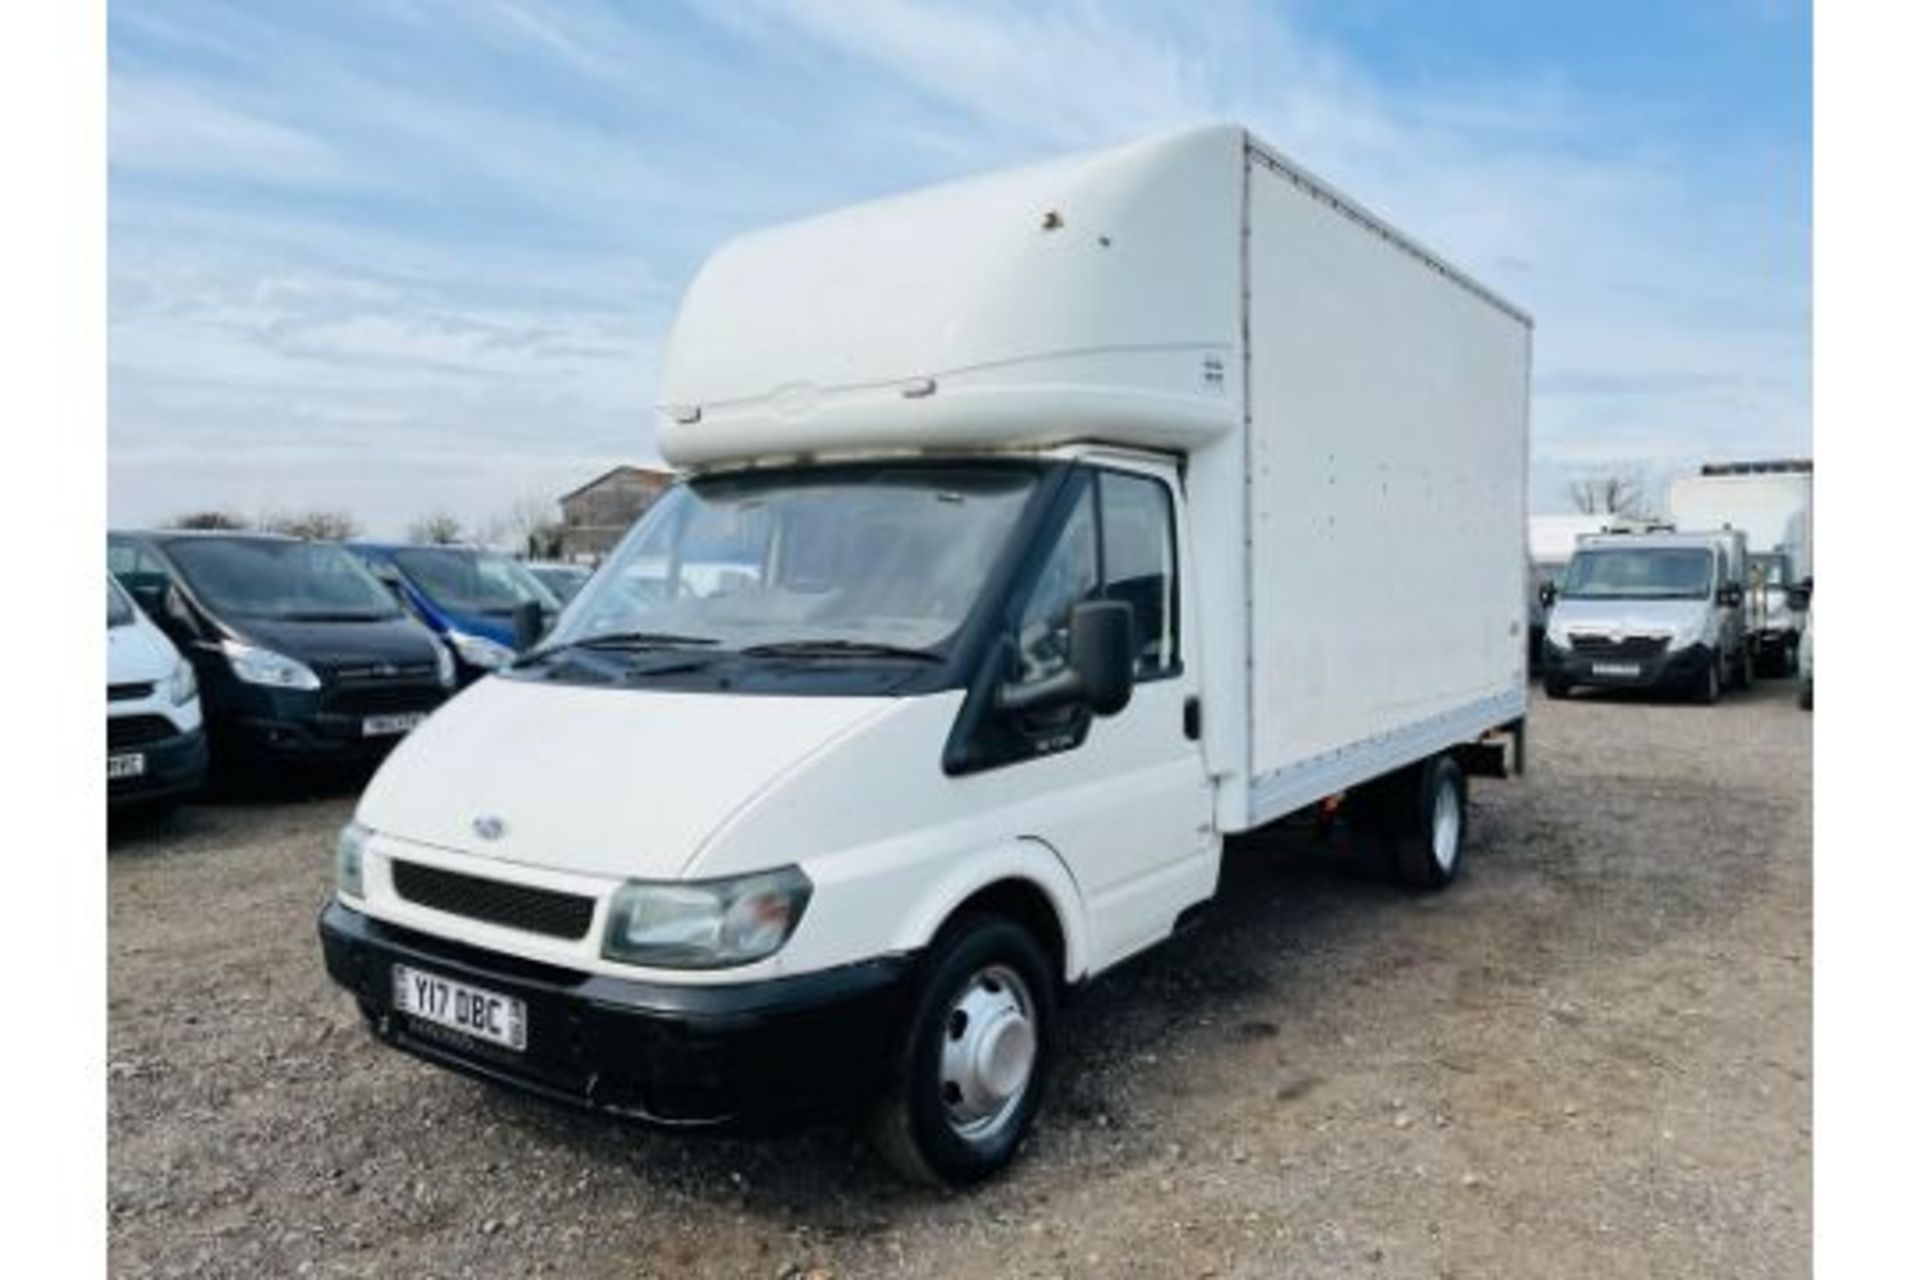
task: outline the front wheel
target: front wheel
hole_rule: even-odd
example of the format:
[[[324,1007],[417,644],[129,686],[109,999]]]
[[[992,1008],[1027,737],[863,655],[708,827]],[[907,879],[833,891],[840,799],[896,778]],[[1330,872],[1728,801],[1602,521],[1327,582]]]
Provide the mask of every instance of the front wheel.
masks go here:
[[[934,1185],[965,1186],[991,1176],[1013,1159],[1037,1112],[1054,1055],[1056,998],[1052,965],[1027,930],[997,915],[966,916],[947,927],[928,954],[919,993],[887,1089],[870,1116],[869,1133],[881,1157],[904,1178]]]
[[[1703,705],[1714,705],[1719,701],[1722,694],[1721,657],[1717,652],[1710,655],[1705,673],[1701,676],[1695,691],[1695,700]]]

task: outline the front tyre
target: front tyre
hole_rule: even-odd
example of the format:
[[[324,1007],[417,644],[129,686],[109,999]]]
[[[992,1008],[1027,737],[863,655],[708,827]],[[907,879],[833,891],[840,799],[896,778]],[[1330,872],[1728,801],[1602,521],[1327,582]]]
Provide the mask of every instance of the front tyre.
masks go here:
[[[886,1089],[869,1118],[869,1133],[879,1154],[900,1176],[930,1185],[965,1186],[991,1176],[1013,1159],[1037,1112],[1054,1056],[1057,1005],[1053,967],[1027,930],[1000,916],[964,916],[944,929],[927,956],[918,995]]]
[[[1716,652],[1711,654],[1705,671],[1699,680],[1695,690],[1695,701],[1702,705],[1710,706],[1718,703],[1722,695],[1721,656]]]

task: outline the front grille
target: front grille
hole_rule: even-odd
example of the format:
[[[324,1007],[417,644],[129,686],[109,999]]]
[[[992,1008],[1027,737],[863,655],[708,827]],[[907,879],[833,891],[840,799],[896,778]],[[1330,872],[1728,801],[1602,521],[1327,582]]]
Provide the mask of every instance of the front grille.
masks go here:
[[[347,714],[360,714],[433,710],[444,700],[445,691],[437,685],[395,684],[389,685],[348,686],[330,691],[325,697],[325,710]]]
[[[1653,636],[1627,636],[1617,641],[1608,636],[1575,633],[1570,638],[1573,651],[1584,655],[1603,658],[1644,659],[1656,658],[1667,652],[1669,638]]]
[[[433,680],[436,676],[436,664],[430,661],[401,663],[379,663],[371,662],[334,665],[325,672],[335,679],[348,684],[361,681],[404,680]]]
[[[425,865],[396,860],[392,865],[393,884],[400,897],[415,904],[501,926],[566,939],[583,939],[590,926],[595,903],[590,897],[481,878]]]
[[[178,732],[173,723],[164,717],[155,715],[109,717],[107,721],[107,736],[110,749],[126,748],[163,740],[175,736]]]
[[[152,695],[156,685],[151,682],[129,682],[131,683],[113,684],[108,685],[107,695],[109,702],[142,700]]]

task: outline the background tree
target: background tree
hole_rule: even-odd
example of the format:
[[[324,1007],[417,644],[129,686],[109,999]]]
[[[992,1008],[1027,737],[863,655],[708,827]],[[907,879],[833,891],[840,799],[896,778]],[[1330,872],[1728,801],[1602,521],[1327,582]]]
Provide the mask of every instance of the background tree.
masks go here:
[[[563,525],[557,504],[549,499],[529,494],[514,504],[507,518],[509,530],[515,541],[518,550],[533,559],[550,559],[560,555],[560,535]]]
[[[411,542],[439,545],[449,545],[461,542],[464,535],[463,526],[457,517],[443,510],[428,514],[416,520],[409,526],[408,537]]]
[[[1574,481],[1569,484],[1569,497],[1578,511],[1587,514],[1614,514],[1639,518],[1648,516],[1644,487],[1639,477],[1628,474],[1613,474]]]
[[[167,527],[184,530],[243,530],[249,527],[245,518],[235,513],[218,510],[205,510],[179,514],[167,521]]]
[[[339,541],[357,536],[363,530],[359,520],[351,513],[343,509],[316,508],[303,512],[276,512],[263,516],[258,523],[260,529],[306,539]]]

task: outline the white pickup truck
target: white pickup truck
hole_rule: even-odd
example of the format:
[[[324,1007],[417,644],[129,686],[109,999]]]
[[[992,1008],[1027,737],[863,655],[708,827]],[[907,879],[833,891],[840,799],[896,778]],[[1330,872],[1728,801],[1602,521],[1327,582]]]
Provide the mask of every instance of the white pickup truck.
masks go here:
[[[1224,839],[1347,792],[1390,842],[1408,884],[1435,890],[1458,875],[1466,854],[1468,773],[1502,772],[1525,715],[1529,317],[1239,128],[1221,125],[885,200],[743,237],[719,249],[687,291],[664,365],[658,441],[684,476],[631,531],[537,646],[453,699],[386,760],[340,839],[338,892],[320,920],[327,967],[386,1043],[463,1073],[661,1126],[737,1125],[830,1103],[863,1110],[882,1153],[907,1174],[953,1185],[990,1175],[1016,1153],[1060,1049],[1059,999],[1171,933],[1216,894]]]

